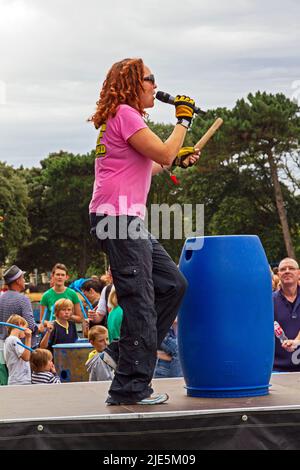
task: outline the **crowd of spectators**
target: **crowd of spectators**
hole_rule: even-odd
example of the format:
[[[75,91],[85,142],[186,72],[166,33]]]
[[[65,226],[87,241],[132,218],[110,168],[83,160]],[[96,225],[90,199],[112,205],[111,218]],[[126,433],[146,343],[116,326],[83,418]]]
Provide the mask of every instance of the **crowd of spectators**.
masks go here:
[[[115,364],[105,363],[105,348],[109,343],[117,342],[121,334],[123,311],[118,301],[110,270],[100,277],[94,276],[87,279],[82,279],[80,289],[76,291],[65,285],[69,278],[67,267],[62,264],[56,264],[52,270],[50,289],[43,294],[40,304],[40,323],[35,322],[30,301],[23,293],[25,286],[25,272],[13,264],[4,274],[6,286],[0,297],[0,385],[21,384],[60,383],[60,378],[57,374],[53,359],[53,346],[57,344],[75,343],[81,334],[93,347],[93,351],[87,356],[85,365],[91,381],[112,380],[114,372]],[[275,337],[274,371],[281,372],[300,371],[300,290],[299,265],[294,259],[285,258],[271,271],[274,309],[274,319],[280,326],[282,333],[281,337]],[[177,334],[177,324],[175,320],[157,353],[157,362],[154,377],[159,378],[183,376],[178,353]],[[1,325],[1,322],[9,323],[9,326]]]
[[[42,296],[40,303],[40,323],[35,322],[30,300],[23,294],[25,287],[25,273],[15,265],[11,266],[4,274],[6,288],[0,298],[0,322],[11,323],[11,327],[0,324],[0,385],[16,384],[60,383],[53,360],[53,346],[59,344],[67,344],[76,342],[81,335],[95,348],[86,359],[85,365],[91,381],[112,380],[115,367],[106,364],[103,352],[108,344],[120,338],[123,315],[123,311],[118,301],[110,270],[100,277],[94,276],[90,278],[80,280],[80,289],[75,290],[66,286],[69,276],[65,265],[58,263],[52,268],[50,287]],[[158,351],[157,377],[182,376],[178,355],[177,338],[173,327],[162,346],[162,350]],[[19,370],[27,372],[19,375]]]

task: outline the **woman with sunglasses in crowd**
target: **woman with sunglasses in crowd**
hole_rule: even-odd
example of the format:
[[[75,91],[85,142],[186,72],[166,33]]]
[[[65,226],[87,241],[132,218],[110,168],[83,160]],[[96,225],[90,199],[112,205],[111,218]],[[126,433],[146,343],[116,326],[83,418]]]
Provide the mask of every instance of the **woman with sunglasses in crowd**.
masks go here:
[[[103,84],[95,113],[90,119],[99,133],[96,149],[95,179],[90,209],[91,232],[96,235],[102,249],[108,256],[119,305],[124,309],[120,340],[110,344],[103,354],[103,360],[116,369],[106,402],[110,405],[129,404],[160,404],[168,399],[167,393],[153,394],[151,382],[156,362],[156,352],[177,315],[187,282],[171,258],[155,238],[148,233],[143,223],[146,207],[146,202],[152,176],[173,164],[182,166],[182,156],[177,157],[194,114],[194,101],[186,96],[177,95],[174,105],[177,122],[169,138],[164,143],[145,123],[146,109],[154,107],[156,84],[154,76],[141,59],[124,59],[111,67]],[[190,167],[199,159],[199,151],[195,150],[185,160]]]

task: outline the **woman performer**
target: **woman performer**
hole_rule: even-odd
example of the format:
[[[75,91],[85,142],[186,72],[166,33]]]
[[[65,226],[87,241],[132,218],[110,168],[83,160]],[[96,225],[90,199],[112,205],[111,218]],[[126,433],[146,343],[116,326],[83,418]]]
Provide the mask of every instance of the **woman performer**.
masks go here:
[[[156,84],[154,76],[141,59],[125,59],[111,66],[103,85],[95,114],[90,119],[100,131],[96,148],[95,179],[90,211],[91,231],[97,235],[102,249],[108,256],[118,301],[124,312],[120,340],[110,344],[102,358],[116,369],[106,402],[111,405],[128,404],[159,404],[169,399],[167,394],[152,394],[151,382],[156,362],[156,352],[176,317],[186,286],[186,281],[168,254],[154,237],[148,233],[143,223],[146,201],[151,181],[151,176],[160,172],[164,166],[181,165],[181,157],[176,157],[182,145],[194,113],[194,101],[186,96],[177,96],[174,103],[177,123],[170,137],[164,142],[150,130],[144,120],[145,110],[154,106]],[[199,151],[195,150],[188,158],[189,167],[199,159]]]

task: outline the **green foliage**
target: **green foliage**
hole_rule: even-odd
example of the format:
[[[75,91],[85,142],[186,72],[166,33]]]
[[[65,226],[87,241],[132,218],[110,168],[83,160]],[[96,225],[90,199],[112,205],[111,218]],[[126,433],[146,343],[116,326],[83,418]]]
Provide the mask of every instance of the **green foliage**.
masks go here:
[[[23,178],[12,167],[0,162],[0,185],[1,189],[0,210],[0,214],[3,219],[0,223],[0,265],[5,263],[6,259],[9,263],[14,257],[19,248],[22,244],[30,235],[30,227],[27,218],[27,209],[29,201],[27,187]]]
[[[209,111],[205,117],[199,117],[195,119],[192,131],[196,141],[201,136],[218,116],[224,118],[224,124],[204,150],[198,167],[202,174],[213,172],[218,174],[218,166],[222,166],[227,171],[232,165],[239,169],[240,175],[244,168],[256,171],[264,181],[264,186],[269,188],[268,195],[269,201],[278,212],[271,228],[272,240],[270,234],[264,238],[267,251],[274,256],[276,244],[278,253],[287,254],[280,244],[280,240],[283,235],[287,251],[291,236],[297,250],[298,224],[294,219],[291,209],[292,205],[290,201],[294,197],[291,193],[291,183],[297,186],[297,179],[292,173],[287,163],[291,154],[299,156],[300,144],[300,129],[299,106],[280,93],[275,95],[258,92],[254,94],[249,94],[246,100],[238,100],[233,110],[221,109]],[[244,196],[244,191],[242,187],[235,197],[240,201],[234,205],[232,199],[219,201],[220,216],[214,215],[213,231],[222,226],[226,233],[239,230],[244,234],[246,220],[254,217],[253,208],[249,208],[250,212],[245,210],[243,220],[238,216],[228,211],[230,205],[234,209],[247,205]],[[286,186],[279,182],[280,172],[283,168],[287,176]],[[282,234],[273,234],[274,227],[280,227]],[[224,227],[224,217],[227,212],[227,221]],[[254,178],[251,185],[257,187]]]
[[[44,270],[48,270],[57,262],[61,262],[67,265],[74,275],[82,276],[91,262],[97,263],[100,270],[103,263],[89,232],[89,214],[88,207],[91,197],[94,178],[94,152],[87,155],[74,155],[70,153],[62,152],[51,154],[41,162],[42,166],[41,170],[34,169],[27,171],[28,183],[32,200],[29,209],[29,218],[32,225],[32,236],[30,242],[24,245],[21,253],[19,253],[18,262],[23,265],[27,265],[31,269],[36,266]]]
[[[300,109],[298,105],[290,100],[284,94],[270,94],[258,92],[254,95],[248,94],[248,103],[244,99],[238,100],[232,114],[235,116],[236,144],[237,149],[246,151],[250,155],[254,153],[264,154],[271,146],[275,155],[279,156],[284,152],[288,152],[299,148],[299,139],[300,119],[298,115]]]
[[[254,94],[249,93],[247,100],[239,99],[233,109],[219,108],[215,110],[209,110],[205,117],[198,117],[194,120],[192,131],[194,142],[198,140],[210,126],[217,117],[223,117],[224,123],[215,135],[203,152],[205,158],[204,163],[211,163],[223,161],[230,162],[235,158],[239,165],[254,163],[263,166],[266,162],[266,155],[269,149],[272,149],[274,156],[280,160],[283,153],[299,150],[300,127],[299,106],[282,94],[275,95],[258,92]],[[209,161],[213,156],[213,162]],[[258,160],[264,159],[263,163]]]

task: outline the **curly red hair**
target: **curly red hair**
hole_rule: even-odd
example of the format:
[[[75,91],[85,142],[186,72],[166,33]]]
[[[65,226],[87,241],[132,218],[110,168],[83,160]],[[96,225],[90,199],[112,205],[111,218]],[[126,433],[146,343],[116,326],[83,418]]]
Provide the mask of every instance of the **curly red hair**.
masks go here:
[[[112,65],[103,84],[97,104],[97,108],[95,114],[88,120],[94,123],[95,128],[98,129],[102,124],[106,122],[109,117],[115,117],[119,104],[127,104],[138,110],[141,115],[146,115],[141,103],[140,95],[140,91],[144,89],[143,85],[144,67],[142,59],[138,58],[131,59],[127,58]]]

